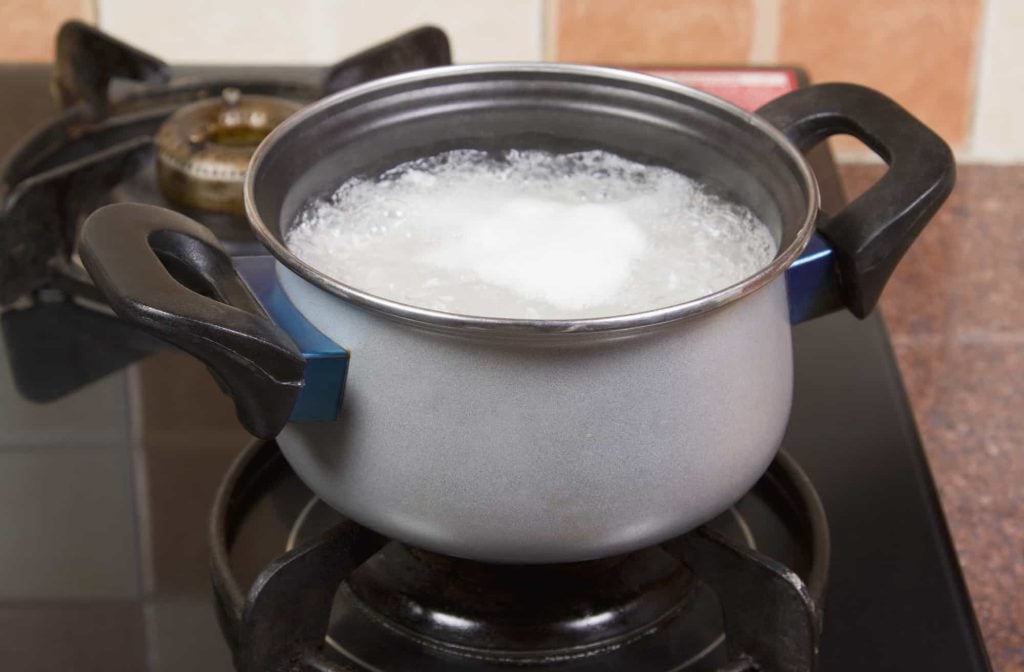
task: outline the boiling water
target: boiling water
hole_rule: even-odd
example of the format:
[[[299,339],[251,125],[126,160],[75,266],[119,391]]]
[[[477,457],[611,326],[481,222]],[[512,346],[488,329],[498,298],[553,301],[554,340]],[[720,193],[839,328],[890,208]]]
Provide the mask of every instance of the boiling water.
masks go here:
[[[402,164],[374,178],[352,177],[331,194],[307,203],[287,237],[287,244],[300,259],[343,283],[386,299],[446,312],[489,317],[549,319],[586,318],[628,314],[680,303],[721,290],[757,272],[773,258],[777,246],[770,232],[750,210],[710,194],[695,181],[666,168],[646,166],[600,150],[560,155],[539,151],[511,151],[498,155],[472,150],[457,150]]]

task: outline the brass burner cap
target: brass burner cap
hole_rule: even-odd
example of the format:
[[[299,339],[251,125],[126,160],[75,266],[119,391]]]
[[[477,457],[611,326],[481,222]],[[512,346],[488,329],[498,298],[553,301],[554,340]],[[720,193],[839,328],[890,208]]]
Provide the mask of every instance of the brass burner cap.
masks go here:
[[[160,188],[168,199],[182,206],[244,216],[243,191],[244,177],[252,155],[258,145],[271,130],[301,107],[298,103],[285,99],[266,96],[244,95],[236,88],[225,88],[221,97],[204,100],[183,107],[170,116],[159,129],[154,140],[157,151],[157,175]]]

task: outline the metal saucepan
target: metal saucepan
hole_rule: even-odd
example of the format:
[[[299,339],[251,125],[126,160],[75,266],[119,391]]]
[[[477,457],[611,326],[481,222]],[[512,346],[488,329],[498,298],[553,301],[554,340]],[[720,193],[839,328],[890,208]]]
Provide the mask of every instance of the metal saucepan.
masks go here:
[[[755,483],[777,451],[789,415],[792,385],[791,323],[844,306],[861,317],[871,310],[896,263],[951,190],[956,169],[948,145],[899,106],[877,92],[854,85],[826,84],[794,91],[751,114],[704,93],[661,79],[611,69],[549,64],[452,66],[391,77],[345,91],[307,107],[274,130],[253,156],[244,193],[252,229],[276,258],[278,278],[294,306],[325,335],[352,351],[345,400],[334,422],[287,422],[303,381],[303,359],[286,335],[266,317],[208,231],[177,214],[144,206],[112,206],[96,212],[84,226],[80,255],[116,312],[204,360],[236,400],[241,421],[256,435],[273,436],[300,477],[326,502],[366,527],[433,551],[485,561],[534,563],[577,561],[625,552],[678,535],[723,511]],[[353,175],[373,174],[403,161],[453,148],[539,148],[560,152],[599,148],[694,176],[757,213],[780,241],[777,256],[767,267],[736,285],[699,299],[636,314],[577,320],[488,319],[436,312],[367,294],[310,268],[289,251],[282,239],[303,203]],[[841,212],[827,218],[820,213],[817,184],[801,153],[838,132],[857,136],[891,165],[886,175]]]

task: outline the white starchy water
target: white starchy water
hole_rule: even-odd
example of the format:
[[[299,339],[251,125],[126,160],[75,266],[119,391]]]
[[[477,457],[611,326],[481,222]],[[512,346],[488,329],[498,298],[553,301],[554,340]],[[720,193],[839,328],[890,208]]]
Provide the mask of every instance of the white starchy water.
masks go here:
[[[695,181],[666,168],[643,165],[600,150],[560,155],[539,151],[511,151],[496,155],[474,150],[456,150],[396,166],[376,178],[350,178],[331,195],[308,202],[287,236],[287,244],[300,259],[349,286],[398,302],[453,313],[490,317],[548,319],[590,318],[634,313],[684,302],[715,292],[742,280],[769,264],[777,249],[772,235],[750,210],[710,194]]]

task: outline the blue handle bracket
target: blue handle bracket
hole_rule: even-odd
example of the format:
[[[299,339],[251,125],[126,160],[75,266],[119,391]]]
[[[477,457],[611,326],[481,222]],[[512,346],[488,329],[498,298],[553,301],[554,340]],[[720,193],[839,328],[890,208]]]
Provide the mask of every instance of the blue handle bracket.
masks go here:
[[[815,233],[803,254],[786,270],[786,277],[791,323],[796,324],[834,311],[842,307],[837,274],[834,266],[833,249],[820,233]]]
[[[303,386],[290,416],[290,422],[330,421],[336,419],[342,403],[351,353],[327,337],[308,321],[291,302],[278,282],[274,258],[268,255],[233,258],[235,268],[260,303],[276,324],[286,332],[300,350],[306,363]]]

